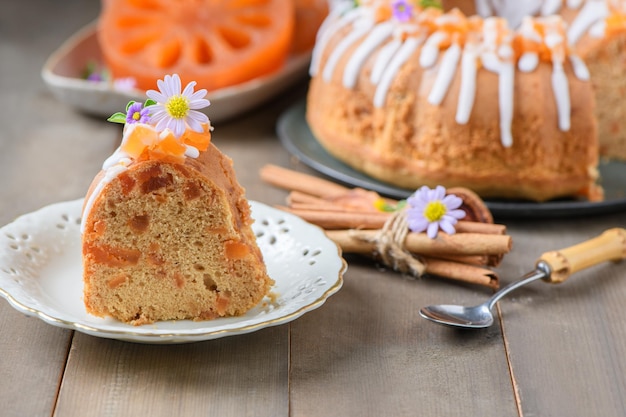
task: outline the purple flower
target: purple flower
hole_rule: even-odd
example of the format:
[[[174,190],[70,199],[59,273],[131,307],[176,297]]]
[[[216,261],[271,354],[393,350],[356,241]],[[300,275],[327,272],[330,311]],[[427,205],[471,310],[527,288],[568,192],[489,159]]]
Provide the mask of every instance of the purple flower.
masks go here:
[[[442,186],[437,186],[434,190],[424,185],[407,199],[409,206],[407,209],[407,222],[410,230],[417,233],[426,231],[429,238],[435,239],[440,229],[449,234],[454,234],[455,230],[454,226],[460,218],[465,217],[466,213],[459,208],[462,204],[462,199],[454,195],[446,195],[446,189]]]
[[[150,120],[149,107],[144,108],[141,102],[134,102],[128,107],[126,117],[126,123],[130,124],[137,123],[148,123]]]
[[[412,17],[413,5],[407,0],[397,0],[392,3],[392,7],[393,15],[399,22],[405,22],[409,21]]]
[[[104,79],[101,74],[97,73],[98,72],[94,72],[88,75],[87,74],[86,80],[90,81],[99,82],[104,80]]]

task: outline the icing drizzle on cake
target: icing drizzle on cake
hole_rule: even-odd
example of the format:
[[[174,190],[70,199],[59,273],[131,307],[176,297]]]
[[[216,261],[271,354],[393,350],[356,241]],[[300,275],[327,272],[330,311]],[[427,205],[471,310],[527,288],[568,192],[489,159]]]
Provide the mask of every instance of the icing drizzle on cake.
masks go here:
[[[460,125],[468,122],[474,105],[477,71],[482,68],[497,74],[501,139],[503,146],[510,147],[513,142],[511,130],[514,100],[514,80],[516,71],[533,72],[544,62],[552,65],[552,89],[557,109],[559,130],[569,131],[571,107],[568,82],[564,66],[570,65],[575,76],[582,81],[589,81],[589,71],[570,46],[587,33],[592,36],[604,33],[610,12],[626,12],[626,2],[615,0],[567,0],[565,6],[562,1],[476,1],[477,11],[486,18],[467,17],[457,10],[444,13],[437,9],[415,7],[410,20],[400,22],[391,11],[391,1],[373,0],[355,6],[353,1],[339,2],[320,29],[310,68],[311,76],[320,74],[327,83],[335,76],[340,60],[350,54],[340,79],[345,88],[353,89],[359,81],[368,59],[372,59],[371,74],[366,78],[375,88],[372,104],[381,109],[385,104],[389,90],[400,68],[411,59],[417,59],[422,68],[437,68],[437,74],[426,98],[431,105],[440,105],[445,98],[454,76],[460,67],[461,83],[455,119]],[[568,30],[560,17],[551,15],[562,7],[581,9]],[[505,18],[491,16],[496,12],[516,18],[520,25],[513,31]],[[332,50],[328,50],[329,40],[340,32],[345,34]],[[320,57],[325,53],[330,54],[326,64],[321,68]],[[521,18],[519,13],[534,13],[545,16]]]

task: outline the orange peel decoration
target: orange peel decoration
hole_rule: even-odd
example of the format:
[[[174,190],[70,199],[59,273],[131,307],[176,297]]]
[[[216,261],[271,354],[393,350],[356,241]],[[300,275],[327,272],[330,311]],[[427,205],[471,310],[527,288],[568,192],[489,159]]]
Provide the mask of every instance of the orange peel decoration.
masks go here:
[[[178,140],[171,131],[167,130],[159,132],[151,125],[138,123],[126,126],[121,146],[121,150],[133,159],[138,160],[150,159],[183,161],[190,147],[202,152],[208,148],[211,138],[211,128],[209,124],[203,124],[204,132],[196,132],[188,129]]]
[[[204,132],[198,132],[191,130],[186,131],[181,138],[184,144],[195,147],[198,151],[203,152],[207,150],[211,140],[211,127],[209,123],[205,123],[207,124],[203,124]]]

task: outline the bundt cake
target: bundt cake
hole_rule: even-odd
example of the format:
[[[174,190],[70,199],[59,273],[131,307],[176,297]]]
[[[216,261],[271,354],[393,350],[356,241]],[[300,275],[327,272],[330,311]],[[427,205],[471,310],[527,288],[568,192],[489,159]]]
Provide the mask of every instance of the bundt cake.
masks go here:
[[[598,96],[602,82],[620,88],[626,80],[596,81],[592,72],[624,72],[624,61],[615,69],[605,68],[606,63],[618,60],[595,48],[597,63],[584,62],[592,53],[574,49],[567,38],[575,24],[569,22],[570,17],[555,15],[520,18],[510,25],[504,17],[467,15],[457,8],[445,12],[436,8],[423,8],[404,0],[355,2],[338,2],[320,28],[310,68],[311,80],[307,101],[307,120],[314,135],[323,147],[337,158],[377,179],[408,189],[436,185],[469,187],[482,196],[542,201],[562,197],[578,197],[594,200],[602,200],[602,189],[597,185],[599,149],[610,153],[608,143],[618,143],[612,138],[599,148],[598,132],[608,128],[605,120],[619,114],[616,103],[607,106]],[[458,2],[469,13],[477,12],[470,2]],[[616,35],[614,49],[622,48],[621,37]],[[512,2],[500,1],[487,4],[511,3],[509,11],[516,9]],[[612,90],[611,97],[622,94]]]
[[[147,92],[156,100],[130,104],[126,114],[118,113],[110,120],[125,122],[123,138],[120,146],[106,162],[92,183],[85,199],[81,228],[84,278],[84,302],[88,313],[98,316],[111,316],[121,321],[137,325],[163,320],[193,319],[202,320],[243,314],[256,305],[266,296],[273,282],[268,276],[251,226],[250,207],[236,178],[232,162],[210,142],[211,128],[207,117],[194,109],[209,103],[203,99],[206,89],[193,93],[193,82],[181,93],[180,79],[175,75],[159,82],[160,92]]]
[[[538,0],[528,0],[524,1],[510,0],[489,1],[485,0],[468,1],[464,0],[444,0],[443,4],[448,10],[460,6],[468,14],[478,14],[483,17],[494,16],[504,16],[513,27],[517,27],[525,15],[541,16],[558,15],[562,17],[567,27],[567,37],[571,47],[585,62],[589,71],[596,98],[595,114],[598,122],[598,130],[601,156],[626,160],[626,107],[623,103],[623,98],[626,93],[626,13],[626,0],[558,0],[554,1]]]

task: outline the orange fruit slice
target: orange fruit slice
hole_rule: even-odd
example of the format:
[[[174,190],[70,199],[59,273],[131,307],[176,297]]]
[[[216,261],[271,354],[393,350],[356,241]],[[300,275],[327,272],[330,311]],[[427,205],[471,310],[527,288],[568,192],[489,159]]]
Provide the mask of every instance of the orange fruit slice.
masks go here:
[[[295,25],[291,53],[298,54],[310,51],[313,48],[318,30],[324,19],[327,17],[329,10],[328,0],[293,0],[295,7]]]
[[[168,74],[178,73],[184,85],[195,80],[200,88],[211,90],[234,85],[268,74],[280,68],[286,59],[291,48],[295,17],[293,0],[105,0],[98,24],[98,38],[105,62],[114,78],[134,77],[140,89],[156,89],[156,81]]]

